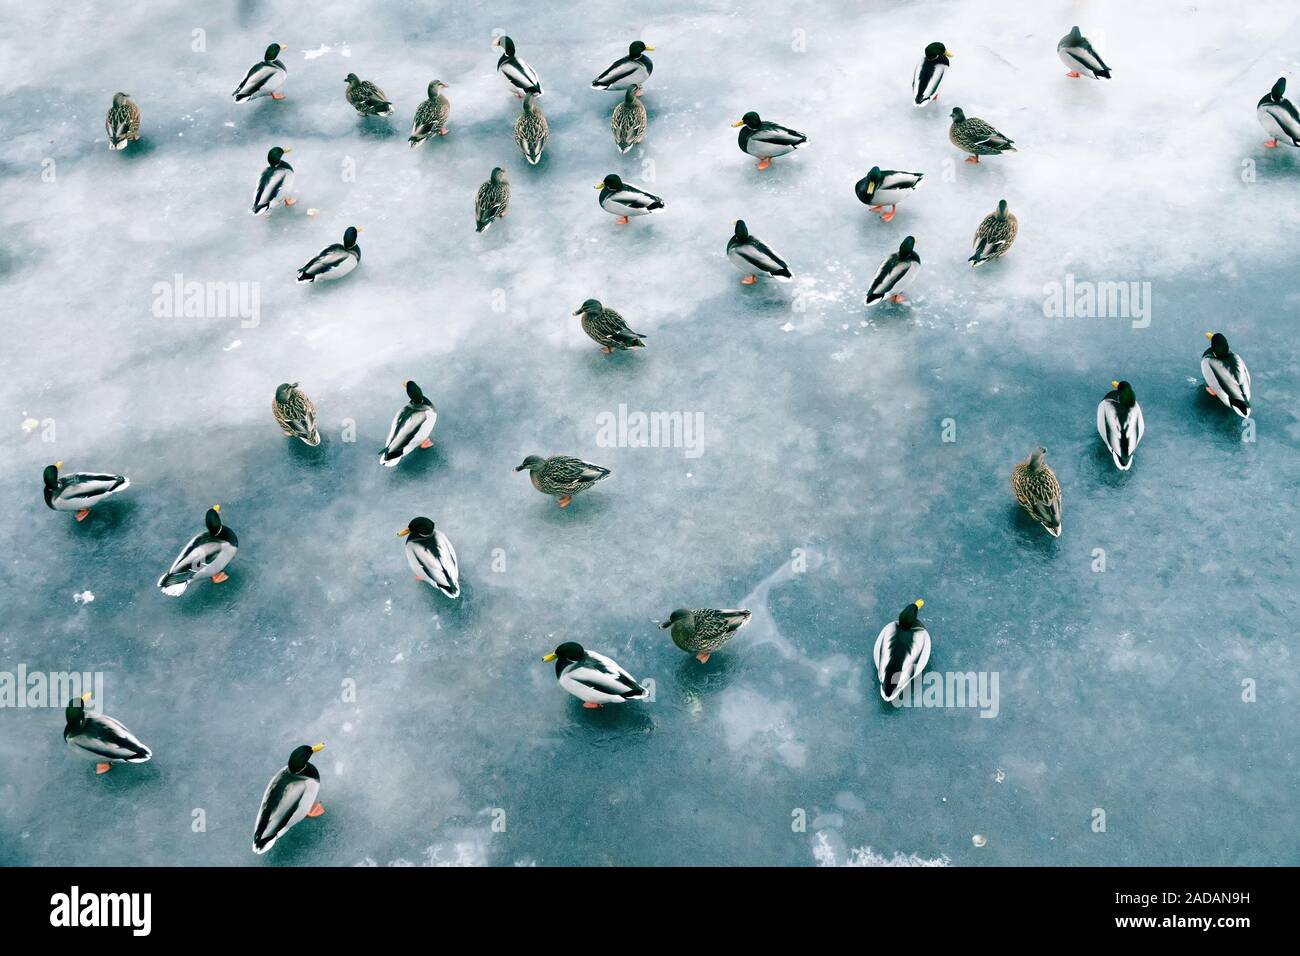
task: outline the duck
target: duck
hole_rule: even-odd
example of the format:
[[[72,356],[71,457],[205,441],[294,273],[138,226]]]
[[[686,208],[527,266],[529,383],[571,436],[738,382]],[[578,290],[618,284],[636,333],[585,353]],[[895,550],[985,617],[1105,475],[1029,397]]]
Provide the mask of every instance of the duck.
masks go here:
[[[417,383],[408,379],[404,384],[409,401],[395,415],[384,447],[379,456],[380,463],[386,467],[394,467],[404,458],[418,448],[426,449],[432,446],[431,434],[437,421],[437,409],[425,395]]]
[[[1032,451],[1028,458],[1016,465],[1011,476],[1012,489],[1018,502],[1025,511],[1054,537],[1059,537],[1062,530],[1062,491],[1055,474],[1045,460],[1047,449],[1040,446]]]
[[[44,499],[48,508],[57,511],[76,511],[75,518],[79,523],[89,516],[91,508],[112,495],[125,490],[131,485],[126,476],[103,473],[72,473],[60,476],[59,471],[65,463],[61,460],[43,469]]]
[[[593,90],[618,91],[636,89],[635,95],[640,95],[639,91],[648,79],[653,70],[653,62],[644,54],[648,51],[653,52],[655,48],[646,44],[639,39],[630,44],[627,56],[617,59],[590,83]]]
[[[115,763],[146,763],[152,758],[153,752],[119,721],[104,714],[88,714],[84,707],[92,698],[92,692],[87,692],[67,703],[65,710],[66,725],[63,734],[64,740],[79,756],[96,761],[96,775],[108,772]]]
[[[791,281],[792,274],[786,262],[764,243],[749,233],[746,223],[742,220],[737,220],[734,224],[734,232],[727,244],[727,258],[746,275],[741,280],[742,284],[751,285],[757,283],[757,276],[760,272],[779,281]]]
[[[969,260],[974,267],[1004,256],[1012,247],[1018,231],[1018,219],[1014,214],[1008,211],[1006,199],[1001,199],[996,210],[988,215],[981,221],[973,238],[973,253]]]
[[[953,108],[951,115],[952,122],[949,132],[949,140],[960,149],[970,154],[965,161],[969,163],[978,163],[980,155],[996,155],[1006,152],[1016,152],[1014,141],[1002,134],[985,121],[975,117],[967,118],[962,108]]]
[[[540,161],[549,138],[549,123],[536,101],[536,96],[530,93],[524,96],[521,107],[521,112],[515,123],[514,137],[529,165],[535,165]]]
[[[685,652],[693,654],[701,664],[707,663],[711,655],[734,637],[737,631],[750,621],[753,612],[743,609],[709,609],[705,608],[687,609],[672,610],[667,620],[659,625],[663,629],[669,629],[674,644]]]
[[[594,187],[601,190],[597,200],[602,209],[619,218],[615,221],[620,225],[627,225],[631,216],[643,216],[664,208],[665,204],[662,199],[631,184],[624,183],[617,174],[609,174]]]
[[[945,44],[936,40],[925,47],[922,59],[915,69],[912,81],[913,103],[915,107],[923,107],[929,102],[938,100],[939,89],[953,54],[947,50]]]
[[[411,519],[406,528],[397,533],[399,537],[406,537],[405,550],[407,561],[415,575],[417,581],[424,582],[453,600],[460,596],[457,554],[446,534],[436,528],[434,521],[422,516]]]
[[[320,445],[321,437],[317,428],[315,407],[311,400],[300,388],[298,383],[282,383],[277,387],[272,404],[273,415],[287,439],[300,439],[304,444],[314,447]]]
[[[1202,354],[1201,367],[1206,386],[1206,391],[1242,418],[1250,418],[1252,396],[1250,372],[1241,357],[1232,351],[1225,336],[1218,332],[1206,332],[1205,337],[1210,340],[1210,346]]]
[[[280,44],[272,43],[266,48],[263,60],[253,65],[232,94],[233,100],[237,103],[247,102],[260,97],[269,96],[274,100],[282,100],[286,96],[281,90],[287,79],[287,67],[279,58],[282,49]]]
[[[293,185],[295,176],[293,167],[282,158],[293,149],[275,146],[267,154],[267,166],[260,176],[251,212],[255,215],[267,214],[278,198],[286,207],[296,204],[296,199],[289,195]]]
[[[310,762],[313,755],[324,749],[324,742],[311,745],[301,745],[291,752],[286,766],[282,768],[271,778],[263,795],[256,820],[252,848],[257,855],[264,854],[291,828],[306,818],[316,818],[324,814],[325,808],[317,799],[320,788],[319,770]]]
[[[760,158],[757,169],[764,170],[770,167],[773,158],[792,152],[807,141],[807,137],[799,132],[772,122],[764,122],[757,112],[749,111],[740,120],[732,124],[732,128],[741,128],[738,138],[738,146],[745,153]]]
[[[393,105],[387,98],[385,93],[374,82],[359,79],[355,73],[349,73],[345,79],[347,84],[346,95],[347,100],[360,116],[391,116],[394,110]]]
[[[449,87],[440,80],[435,79],[427,86],[427,98],[418,106],[414,116],[408,142],[409,148],[418,148],[434,134],[446,136],[450,105],[449,100],[440,91]]]
[[[496,166],[491,172],[489,179],[480,186],[476,194],[475,203],[476,231],[480,233],[486,231],[496,219],[506,217],[511,193],[510,184],[504,169]]]
[[[361,250],[357,242],[357,238],[362,229],[350,226],[345,231],[342,243],[330,244],[298,270],[297,282],[314,282],[319,279],[330,281],[340,279],[355,270],[361,261]]]
[[[569,505],[573,497],[611,474],[610,469],[569,456],[561,455],[547,458],[531,455],[526,457],[520,465],[515,468],[516,472],[529,471],[532,484],[541,493],[555,497],[559,506],[563,508]]]
[[[1080,29],[1076,24],[1058,43],[1057,50],[1058,56],[1068,68],[1067,76],[1073,78],[1084,76],[1095,79],[1111,79],[1111,72],[1101,57],[1094,49],[1088,39],[1081,34]]]
[[[536,96],[543,96],[543,90],[537,75],[531,66],[516,54],[514,41],[507,35],[494,39],[492,47],[503,51],[497,65],[497,70],[506,80],[518,98],[530,93]]]
[[[232,529],[223,525],[219,504],[214,504],[205,515],[206,530],[190,539],[174,560],[168,572],[158,579],[157,585],[167,596],[178,596],[183,595],[191,583],[205,579],[211,579],[213,583],[220,584],[228,579],[225,569],[234,558],[238,548],[238,539]]]
[[[616,350],[626,350],[645,347],[644,334],[632,331],[617,311],[604,307],[600,301],[595,299],[586,299],[572,315],[581,316],[581,324],[584,331],[591,339],[601,346],[603,353],[610,354]]]
[[[1122,471],[1130,470],[1135,452],[1144,432],[1143,414],[1131,384],[1126,381],[1111,380],[1112,391],[1108,392],[1097,407],[1097,430],[1110,453],[1117,468]]]
[[[641,87],[635,85],[627,88],[624,99],[615,106],[611,115],[611,129],[615,143],[621,154],[625,154],[635,145],[643,141],[648,127],[648,121],[646,109],[639,99]]]
[[[914,193],[924,179],[924,174],[920,173],[895,170],[883,170],[877,166],[873,166],[866,176],[855,184],[855,192],[859,200],[872,211],[881,213],[880,218],[886,222],[892,221],[896,213],[896,205],[903,199]],[[887,205],[889,208],[888,212],[883,211]]]
[[[1282,143],[1295,147],[1300,147],[1300,114],[1294,104],[1284,96],[1286,85],[1286,77],[1280,77],[1268,93],[1257,103],[1257,119],[1270,137],[1264,144],[1267,148],[1275,148]]]
[[[897,701],[905,689],[922,674],[931,654],[931,639],[928,631],[918,619],[918,612],[925,604],[921,598],[903,608],[896,621],[892,621],[881,630],[875,642],[873,653],[882,700],[891,703]]]
[[[901,290],[915,280],[921,263],[919,256],[914,251],[915,240],[913,236],[908,236],[903,240],[897,252],[889,255],[881,264],[872,282],[865,300],[867,306],[873,305],[888,297],[893,303],[904,303],[906,299]]]
[[[127,93],[118,92],[113,95],[112,103],[106,115],[105,126],[108,139],[108,147],[110,151],[124,150],[129,143],[140,140],[141,113],[139,107]]]
[[[622,703],[632,700],[643,700],[649,698],[649,691],[611,658],[594,651],[589,651],[576,642],[564,642],[542,658],[543,662],[555,662],[556,676],[561,688],[583,701],[583,708],[594,709],[608,703]]]

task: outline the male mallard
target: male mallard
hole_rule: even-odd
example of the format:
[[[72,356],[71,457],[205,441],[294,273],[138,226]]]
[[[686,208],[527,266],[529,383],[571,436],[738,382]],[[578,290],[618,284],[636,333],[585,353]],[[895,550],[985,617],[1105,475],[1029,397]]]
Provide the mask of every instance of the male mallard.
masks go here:
[[[925,174],[893,170],[884,170],[874,165],[867,175],[855,185],[855,192],[860,201],[872,211],[881,213],[881,219],[886,222],[890,222],[895,215],[897,203],[914,192],[920,184]],[[888,212],[883,212],[885,205],[890,207]]]
[[[889,703],[897,700],[905,688],[922,673],[928,662],[931,651],[931,638],[926,628],[919,622],[917,614],[925,602],[919,599],[904,608],[896,621],[892,621],[883,628],[876,639],[873,652],[882,699]]]
[[[387,98],[385,93],[371,81],[359,79],[355,73],[349,73],[345,79],[347,85],[346,98],[360,116],[390,116],[393,112],[393,105]]]
[[[415,382],[408,380],[404,384],[409,401],[395,415],[384,447],[381,451],[379,461],[386,467],[394,467],[405,457],[418,448],[426,449],[432,446],[431,434],[437,420],[437,409]]]
[[[632,146],[643,141],[648,125],[646,109],[638,98],[641,87],[632,86],[627,89],[624,99],[614,107],[611,117],[611,128],[616,146],[623,155],[628,152]]]
[[[540,160],[549,137],[549,125],[536,100],[536,96],[530,93],[525,95],[522,103],[521,112],[515,123],[514,132],[515,139],[528,163],[535,166]]]
[[[914,251],[914,237],[908,236],[902,242],[897,252],[890,255],[882,262],[872,282],[865,300],[867,306],[873,305],[887,297],[893,302],[900,303],[907,301],[901,290],[915,280],[921,264],[920,258]]]
[[[286,437],[298,439],[310,446],[319,446],[321,439],[316,423],[316,411],[314,405],[307,395],[300,389],[298,383],[282,383],[276,390],[272,405],[273,415]]]
[[[296,199],[289,195],[294,181],[294,168],[282,157],[292,149],[277,147],[272,148],[267,155],[267,166],[261,174],[251,211],[255,215],[267,214],[277,199],[281,200],[286,207],[296,203]]]
[[[750,285],[755,283],[759,272],[781,281],[789,281],[793,276],[787,264],[763,242],[750,234],[744,221],[738,219],[734,225],[734,233],[727,243],[727,257],[739,269],[746,274],[742,280],[742,284]]]
[[[1055,474],[1045,461],[1046,449],[1038,446],[1026,460],[1016,465],[1011,476],[1012,487],[1017,500],[1027,513],[1055,537],[1059,537],[1062,530],[1062,491]]]
[[[502,49],[503,53],[498,61],[497,70],[507,81],[517,97],[521,98],[526,94],[531,93],[540,97],[543,92],[538,76],[531,66],[516,54],[514,42],[508,35],[494,39],[492,45],[494,49]]]
[[[460,595],[457,555],[450,541],[444,533],[436,529],[434,522],[426,517],[416,517],[411,520],[406,528],[398,532],[398,536],[407,538],[405,546],[406,557],[417,581],[426,582],[450,598],[455,599]]]
[[[1126,471],[1131,468],[1133,456],[1144,432],[1143,414],[1132,387],[1127,381],[1111,381],[1112,389],[1097,406],[1097,429],[1119,470]]]
[[[180,551],[167,573],[159,578],[157,585],[165,595],[176,596],[183,594],[192,582],[210,578],[215,583],[221,583],[229,578],[224,569],[234,557],[238,548],[238,538],[231,529],[223,525],[220,515],[220,506],[214,504],[205,517],[206,531],[194,536]]]
[[[1008,252],[1015,240],[1018,229],[1018,221],[1016,216],[1008,211],[1006,199],[1001,199],[996,211],[986,216],[979,225],[973,239],[974,254],[968,259],[974,267],[1003,256]]]
[[[66,743],[80,756],[96,761],[96,774],[106,773],[116,763],[144,763],[151,759],[153,752],[120,722],[104,714],[87,714],[84,706],[93,697],[89,691],[78,698],[71,699],[65,710],[66,723],[63,736]]]
[[[555,661],[556,676],[561,687],[583,701],[584,708],[598,708],[607,703],[620,703],[648,698],[650,692],[611,658],[593,651],[588,651],[576,642],[565,642],[543,658],[543,662]]]
[[[476,232],[482,232],[489,228],[493,221],[506,215],[510,198],[510,185],[504,169],[497,167],[492,170],[489,180],[484,182],[478,189],[475,200]]]
[[[604,307],[601,302],[595,299],[587,299],[572,315],[581,315],[581,325],[586,334],[602,347],[602,351],[609,354],[616,350],[626,350],[645,347],[644,334],[631,331],[622,316],[614,310]]]
[[[953,55],[948,51],[943,43],[936,41],[925,46],[922,59],[914,71],[912,86],[914,106],[921,107],[930,101],[938,99],[939,88]]]
[[[432,135],[446,135],[450,107],[449,100],[439,92],[448,85],[436,79],[429,83],[427,90],[427,99],[418,106],[413,119],[408,145],[413,148],[420,146]]]
[[[949,132],[949,139],[956,147],[970,154],[965,161],[978,164],[980,155],[996,155],[1010,151],[1016,151],[1013,141],[981,119],[973,117],[967,118],[961,108],[953,108],[951,115],[952,122]]]
[[[1058,56],[1069,69],[1067,76],[1074,78],[1085,76],[1095,79],[1109,79],[1112,73],[1076,24],[1071,31],[1059,41],[1057,49]]]
[[[312,755],[322,750],[324,743],[298,746],[291,754],[286,766],[278,771],[270,780],[263,796],[255,823],[255,830],[252,848],[258,855],[266,853],[277,840],[303,819],[320,817],[325,811],[323,805],[317,802],[320,786],[320,776],[316,767],[310,763]]]
[[[63,465],[63,461],[59,461],[43,469],[44,501],[50,509],[58,511],[76,511],[76,519],[79,523],[88,516],[92,507],[111,495],[128,488],[131,482],[125,476],[96,473],[72,473],[60,477],[59,470]]]
[[[518,472],[528,470],[532,484],[539,492],[556,497],[559,507],[567,507],[574,496],[611,474],[610,469],[589,463],[573,457],[561,455],[544,459],[539,456],[530,455],[514,470]]]
[[[1202,355],[1201,367],[1207,392],[1244,419],[1250,417],[1252,396],[1250,372],[1241,357],[1230,350],[1226,337],[1221,333],[1206,332],[1204,336],[1212,342]]]
[[[630,44],[627,56],[619,58],[603,71],[591,84],[592,89],[615,91],[637,89],[636,95],[640,95],[639,90],[643,86],[653,70],[653,64],[649,58],[645,56],[645,52],[655,50],[638,39]]]
[[[108,138],[108,149],[113,150],[123,150],[130,141],[138,141],[140,137],[141,114],[138,106],[127,93],[116,92],[106,116],[105,127]]]
[[[1263,144],[1269,148],[1274,148],[1284,141],[1289,146],[1300,147],[1300,114],[1294,104],[1284,96],[1287,80],[1283,77],[1278,79],[1268,94],[1261,98],[1257,105],[1257,118],[1263,128],[1271,137]]]
[[[617,225],[627,225],[631,216],[643,216],[665,207],[664,201],[658,197],[630,184],[625,184],[617,174],[610,174],[594,187],[601,190],[598,198],[599,206],[611,214],[618,216]]]
[[[361,260],[361,252],[357,239],[360,229],[350,226],[345,231],[343,242],[329,245],[298,270],[297,282],[314,282],[318,280],[335,280],[347,275],[357,267]]]
[[[263,60],[253,65],[249,70],[232,95],[235,102],[245,102],[259,97],[268,96],[275,100],[281,100],[286,96],[280,90],[287,78],[287,67],[279,58],[281,51],[281,44],[273,43],[266,48]]]
[[[738,146],[744,153],[761,158],[756,168],[764,170],[771,166],[772,158],[790,153],[806,142],[807,138],[804,134],[772,122],[764,122],[756,112],[749,111],[740,120],[732,124],[733,128],[741,127],[738,137]]]
[[[671,629],[672,640],[682,650],[695,655],[699,663],[707,663],[711,655],[731,639],[751,618],[751,611],[742,609],[734,610],[698,609],[679,609],[672,611],[668,619],[659,626],[663,629]]]

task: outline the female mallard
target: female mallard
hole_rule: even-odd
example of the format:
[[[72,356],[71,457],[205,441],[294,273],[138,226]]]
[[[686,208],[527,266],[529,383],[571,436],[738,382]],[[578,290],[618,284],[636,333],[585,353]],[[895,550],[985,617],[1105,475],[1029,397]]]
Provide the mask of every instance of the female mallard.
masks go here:
[[[489,180],[484,182],[477,191],[475,202],[476,232],[480,233],[488,229],[495,219],[504,217],[507,213],[510,197],[510,184],[503,168],[497,167],[492,170]]]
[[[394,467],[405,457],[418,448],[426,449],[432,446],[431,434],[437,420],[437,409],[415,382],[407,380],[404,384],[409,401],[395,415],[384,447],[381,451],[379,459],[384,467]]]
[[[1095,79],[1109,79],[1112,73],[1076,24],[1071,31],[1058,42],[1057,52],[1060,59],[1068,68],[1067,76],[1074,78],[1085,76]]]
[[[59,461],[43,469],[44,501],[50,509],[58,511],[76,511],[76,519],[79,523],[88,516],[92,507],[111,495],[130,487],[130,480],[125,476],[96,473],[76,473],[60,476],[59,471],[64,461]]]
[[[874,165],[867,175],[855,185],[855,192],[860,201],[872,211],[881,213],[881,219],[886,222],[890,222],[895,215],[897,203],[914,192],[920,184],[925,174],[893,170],[883,170]],[[888,212],[883,211],[886,205],[890,207]]]
[[[622,316],[614,310],[604,307],[600,301],[593,299],[588,299],[572,314],[576,316],[581,315],[581,325],[585,333],[602,347],[602,351],[609,354],[616,350],[626,350],[645,347],[644,334],[631,331]]]
[[[223,525],[220,515],[220,506],[214,504],[205,517],[206,531],[195,536],[182,548],[167,573],[160,577],[157,585],[165,595],[176,596],[183,594],[192,582],[210,578],[213,583],[221,583],[229,578],[224,569],[234,557],[238,548],[238,539],[233,531]]]
[[[1015,240],[1018,229],[1018,221],[1016,216],[1008,211],[1006,199],[1001,199],[996,211],[986,216],[979,225],[973,239],[974,254],[968,259],[974,267],[1003,256],[1008,252]]]
[[[1046,449],[1038,446],[1026,460],[1016,465],[1012,472],[1011,481],[1015,496],[1022,508],[1054,537],[1059,537],[1062,530],[1062,491],[1055,474],[1045,461]]]
[[[405,546],[406,557],[417,581],[426,582],[453,600],[460,596],[457,555],[448,537],[437,529],[433,521],[426,517],[416,517],[411,520],[406,528],[398,532],[398,536],[407,538]]]
[[[70,701],[65,710],[66,725],[63,734],[65,742],[82,757],[96,761],[96,774],[104,774],[116,763],[144,763],[151,759],[153,752],[120,722],[104,714],[87,714],[84,706],[93,697],[89,691]]]
[[[895,303],[906,302],[906,297],[902,294],[901,290],[915,280],[921,264],[920,258],[914,251],[914,237],[908,236],[902,242],[897,252],[890,255],[882,262],[873,280],[865,300],[867,307],[888,298]]]
[[[291,753],[286,767],[279,770],[270,780],[263,796],[255,823],[253,851],[259,855],[267,852],[279,838],[303,819],[320,817],[326,810],[317,800],[320,787],[320,776],[316,767],[310,763],[311,757],[325,748],[323,743],[299,746]]]
[[[1144,432],[1143,414],[1132,387],[1127,381],[1111,381],[1112,389],[1097,406],[1097,429],[1119,470],[1126,471],[1131,468],[1133,456]]]
[[[314,405],[309,398],[299,387],[298,383],[283,383],[276,389],[272,407],[274,416],[286,437],[298,439],[310,446],[319,446],[321,439],[316,423],[316,411]]]
[[[1204,336],[1212,342],[1202,355],[1201,367],[1207,392],[1244,419],[1251,415],[1252,390],[1250,373],[1242,358],[1230,350],[1226,337],[1221,333],[1206,332]]]
[[[335,280],[346,276],[358,266],[361,260],[361,251],[356,239],[361,230],[355,227],[348,227],[345,231],[343,242],[329,245],[298,270],[297,282],[314,282],[318,280]]]
[[[678,609],[671,612],[668,620],[659,625],[663,629],[671,629],[672,641],[682,650],[695,655],[700,664],[707,663],[711,655],[731,639],[751,618],[750,610]]]
[[[446,135],[450,107],[449,100],[439,91],[448,87],[445,83],[436,79],[428,84],[427,99],[418,106],[414,116],[408,144],[412,149],[421,145],[434,134],[441,136]]]
[[[272,148],[267,155],[267,167],[261,173],[251,212],[255,215],[267,214],[278,198],[286,207],[296,203],[296,199],[289,195],[294,181],[294,168],[282,157],[292,149],[277,147]]]
[[[741,127],[738,137],[739,148],[750,155],[761,158],[756,168],[763,171],[772,165],[772,158],[790,153],[806,142],[807,138],[804,134],[772,122],[764,122],[756,112],[749,111],[740,120],[732,124],[733,128]]]
[[[509,36],[503,36],[493,40],[492,47],[503,51],[497,65],[497,70],[506,80],[518,98],[530,93],[540,97],[543,92],[538,76],[531,66],[520,57],[516,56],[515,44]]]
[[[584,708],[598,708],[607,703],[620,703],[648,698],[650,692],[632,677],[627,671],[610,658],[596,652],[586,650],[577,642],[565,642],[543,658],[543,662],[555,661],[556,676],[561,688],[583,701]]]
[[[1016,151],[1013,141],[981,119],[973,117],[967,118],[961,108],[953,108],[951,115],[952,122],[949,132],[950,141],[960,149],[970,154],[965,161],[978,164],[980,155],[996,155],[1010,151]]]
[[[1274,148],[1284,141],[1289,146],[1300,147],[1300,114],[1294,104],[1284,96],[1286,85],[1285,77],[1278,79],[1270,91],[1257,103],[1257,118],[1263,128],[1271,137],[1263,144],[1269,148]]]
[[[514,470],[518,472],[528,470],[532,484],[539,492],[556,497],[559,507],[567,507],[574,496],[610,475],[610,469],[595,465],[570,456],[555,456],[545,459],[531,454]]]
[[[537,103],[535,94],[526,94],[523,100],[520,114],[515,123],[514,132],[515,139],[528,163],[535,166],[540,160],[549,137],[549,124]]]
[[[948,67],[953,54],[948,51],[943,43],[936,41],[925,46],[922,59],[915,69],[912,81],[913,102],[915,107],[922,107],[931,101],[937,101],[940,85]]]
[[[349,73],[345,79],[347,85],[346,98],[360,116],[390,116],[393,112],[393,105],[387,98],[385,93],[371,81],[359,79],[355,73]]]
[[[644,216],[665,207],[664,200],[623,181],[615,174],[610,174],[594,187],[601,190],[598,198],[599,206],[611,214],[618,216],[617,225],[627,225],[631,216]]]
[[[643,141],[647,130],[648,123],[646,109],[638,98],[641,86],[632,86],[627,89],[624,99],[614,107],[611,117],[611,128],[616,146],[623,155],[628,152],[632,146]]]
[[[140,109],[127,93],[116,92],[106,116],[105,127],[108,138],[108,149],[113,150],[123,150],[130,141],[139,141],[141,117]]]
[[[637,96],[653,70],[653,62],[644,54],[655,49],[638,40],[630,44],[627,56],[619,58],[603,71],[591,84],[591,89],[616,91],[636,89]]]
[[[927,629],[919,622],[917,614],[925,602],[919,599],[904,608],[896,621],[891,622],[882,629],[876,640],[873,653],[882,699],[887,702],[895,702],[908,685],[922,673],[928,662],[931,651],[931,639]]]
[[[266,48],[263,60],[253,65],[232,94],[235,103],[245,102],[259,97],[268,96],[275,100],[282,100],[286,95],[280,91],[287,78],[287,67],[279,58],[281,51],[281,44],[273,43]]]
[[[746,274],[742,280],[742,284],[750,285],[755,283],[759,272],[781,281],[789,281],[793,276],[787,264],[764,243],[750,234],[744,221],[738,219],[734,225],[734,233],[727,245],[727,257],[739,269]]]

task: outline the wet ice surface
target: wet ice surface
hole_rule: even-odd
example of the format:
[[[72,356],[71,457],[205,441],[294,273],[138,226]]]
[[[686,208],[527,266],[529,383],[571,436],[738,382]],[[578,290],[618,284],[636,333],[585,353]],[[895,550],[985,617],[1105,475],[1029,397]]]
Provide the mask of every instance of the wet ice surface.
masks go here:
[[[154,762],[99,777],[63,748],[60,709],[0,710],[0,861],[97,864],[612,863],[1295,864],[1297,367],[1294,233],[1300,155],[1264,148],[1253,105],[1295,62],[1295,19],[1283,3],[1221,13],[1176,5],[915,6],[854,14],[698,4],[648,19],[636,4],[594,17],[441,13],[422,4],[324,4],[305,23],[295,7],[245,3],[231,19],[163,11],[22,10],[6,36],[0,180],[7,337],[1,437],[0,669],[105,671],[106,707],[156,750]],[[919,595],[934,642],[931,670],[998,672],[998,717],[968,709],[892,709],[878,702],[869,654],[879,628]],[[258,798],[293,746],[318,740],[325,817],[302,824],[261,859],[248,849]],[[656,701],[589,713],[559,689],[541,654],[576,638],[656,682]],[[647,143],[620,158],[607,131],[615,97],[585,87],[637,34],[655,46]],[[542,78],[552,141],[540,167],[525,166],[510,136],[517,104],[493,73],[492,29],[507,29]],[[228,582],[169,600],[152,586],[214,501],[242,543]],[[1070,273],[1081,280],[1152,282],[1153,320],[1043,318],[1043,286]],[[179,274],[198,281],[259,283],[261,320],[155,318],[153,288]],[[1256,442],[1199,389],[1204,330],[1221,328],[1252,368],[1257,400]],[[703,413],[704,451],[598,446],[597,415],[628,410]],[[750,606],[756,620],[705,667],[679,652],[654,624],[679,605]],[[459,550],[464,594],[455,605],[411,580],[396,533],[415,514],[431,515]],[[40,469],[59,457],[70,467],[125,472],[133,487],[80,524],[40,505]],[[1095,405],[1116,376],[1133,381],[1149,427],[1132,472],[1117,474],[1094,434]],[[527,454],[563,451],[612,467],[614,476],[561,512],[511,469]],[[1017,514],[1007,475],[1040,442],[1064,485],[1064,536],[1054,541]],[[441,411],[433,448],[387,471],[375,459],[407,378],[417,379]],[[745,288],[722,253],[737,216],[792,264],[796,283]],[[728,125],[749,108],[808,133],[809,145],[759,174]],[[908,308],[861,308],[878,261],[910,233],[925,264]],[[886,226],[856,202],[852,186],[873,164],[926,172],[922,191]],[[602,356],[569,313],[591,295],[620,310],[650,343],[637,355]],[[947,141],[947,110],[959,105],[1016,138],[1021,152],[968,167]],[[363,266],[336,287],[296,287],[293,271],[351,224],[362,226]],[[593,183],[613,170],[665,197],[667,211],[621,230],[597,206]],[[257,221],[247,211],[267,148],[292,145],[300,205]],[[280,381],[298,381],[317,404],[325,443],[313,450],[281,438],[268,405]],[[287,100],[233,106],[229,92],[271,39],[288,47]],[[964,263],[975,224],[1005,196],[1022,227],[1010,257],[974,272]],[[911,109],[907,87],[918,51],[937,36],[956,54],[937,108]],[[433,77],[450,84],[451,134],[414,152],[404,145],[411,114]],[[1067,80],[1053,49],[1077,21],[1116,71],[1110,84]],[[144,139],[119,155],[105,150],[102,116],[117,89],[141,103]],[[496,164],[515,182],[510,217],[475,236],[472,195]],[[398,106],[393,121],[356,119],[342,96],[346,72],[375,80]]]

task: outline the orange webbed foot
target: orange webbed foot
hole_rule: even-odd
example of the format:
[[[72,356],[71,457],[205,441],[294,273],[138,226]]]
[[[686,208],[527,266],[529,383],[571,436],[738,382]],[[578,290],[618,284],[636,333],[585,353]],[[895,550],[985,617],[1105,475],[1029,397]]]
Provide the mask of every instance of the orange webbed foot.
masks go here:
[[[614,348],[607,346],[602,346],[602,352],[606,354],[612,354]]]
[[[765,157],[756,164],[756,168],[759,170],[767,170],[772,164],[772,159],[769,157]]]
[[[557,501],[559,507],[564,508],[570,504],[572,500],[572,495],[565,495],[558,498]]]
[[[629,217],[625,216],[621,216],[616,220],[616,224],[621,226],[626,225],[630,222]]]
[[[890,301],[896,303],[904,303],[907,301],[904,295],[900,293],[890,296]]]
[[[223,570],[212,577],[212,582],[218,584],[228,580],[229,577]]]
[[[1212,388],[1206,385],[1205,391],[1210,395],[1217,398],[1217,392]]]
[[[286,197],[284,201],[284,206],[292,206],[296,204],[298,200],[293,197]]]
[[[696,659],[702,664],[706,664],[711,656],[709,653],[701,653],[696,655]]]
[[[890,209],[887,213],[882,213],[881,218],[883,222],[890,222],[896,216],[896,207],[892,205]]]
[[[1264,146],[1267,148],[1276,148],[1279,144],[1277,139],[1269,139],[1264,142]]]
[[[278,101],[284,99],[286,95],[285,93],[278,91],[271,93],[271,98]]]
[[[111,763],[96,763],[95,771],[97,775],[101,775],[107,772],[111,769]]]
[[[757,281],[757,275],[751,274],[746,276],[741,280],[742,284],[747,285],[754,285]]]
[[[84,508],[76,513],[75,518],[79,523],[84,520],[90,515],[90,509]]]
[[[1074,71],[1069,71],[1065,76],[1072,78],[1080,78],[1081,76],[1080,72]]]
[[[602,705],[598,703],[594,702],[583,702],[583,707],[586,709],[599,709]]]
[[[307,816],[310,818],[317,818],[325,813],[325,809],[322,803],[316,801],[308,812]]]
[[[965,162],[970,163],[974,163],[976,164],[980,162],[978,155],[971,155],[966,158]]]
[[[422,449],[427,449],[432,447],[433,443],[431,439],[426,439],[418,446]]]

